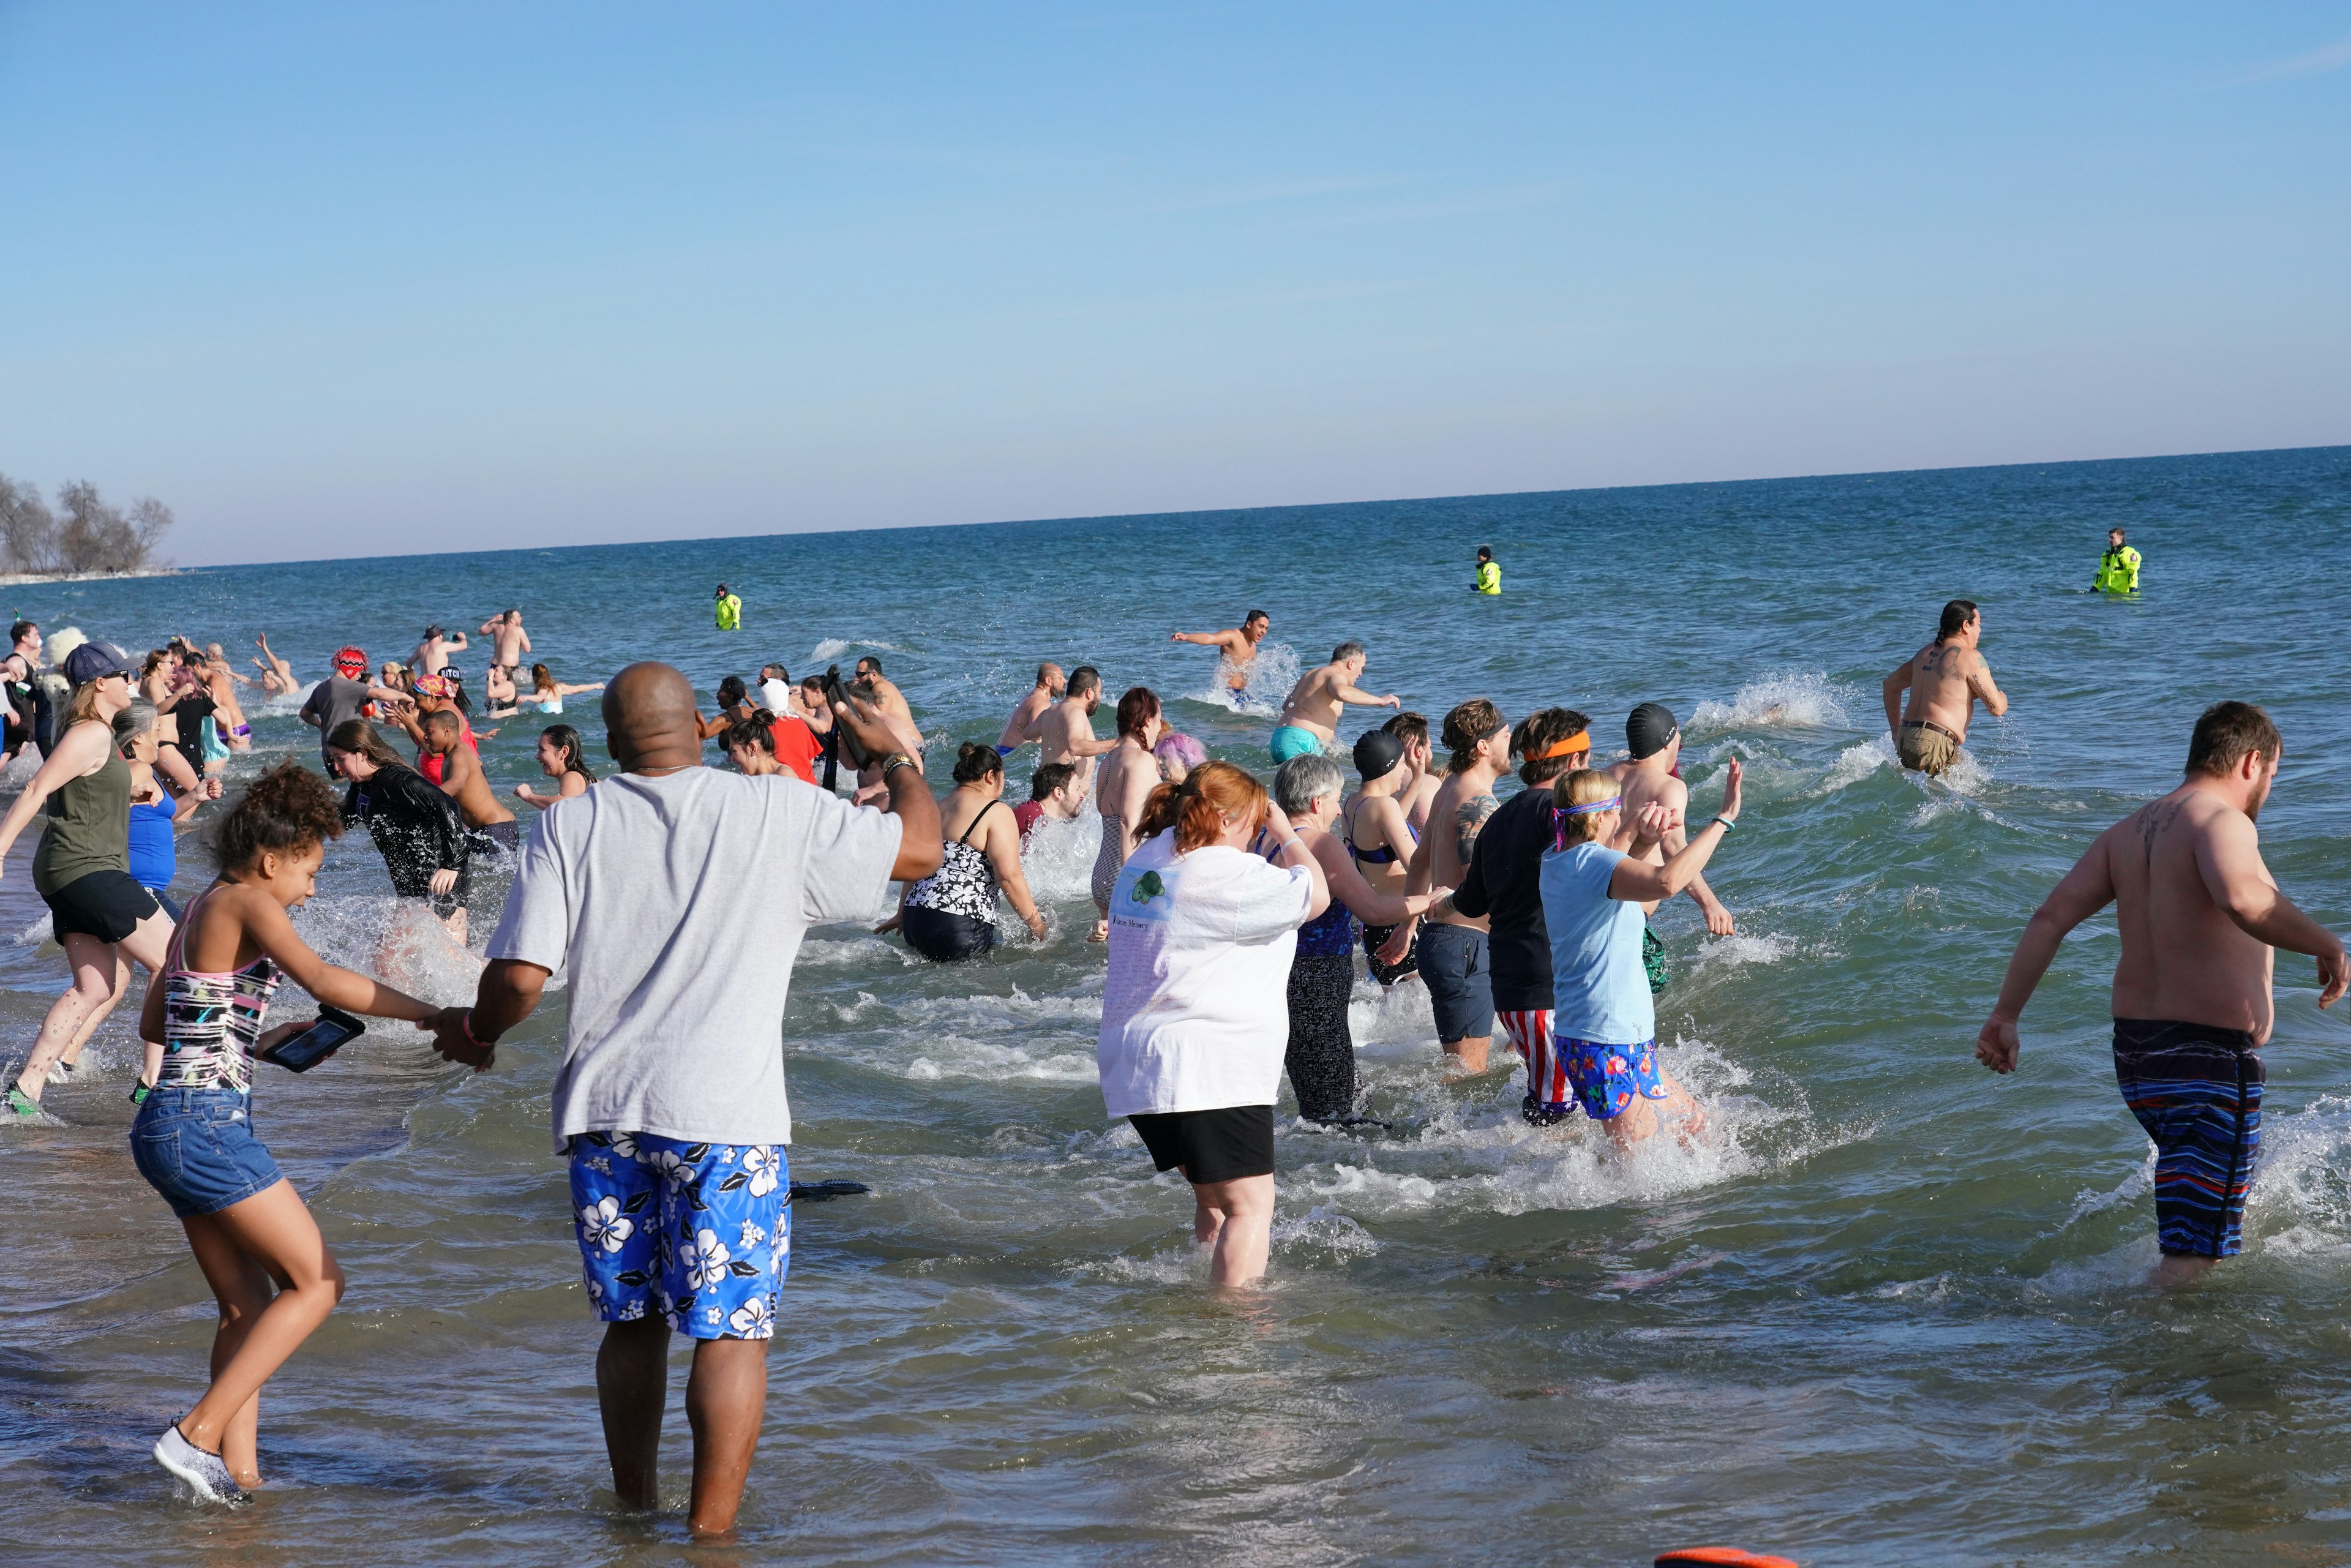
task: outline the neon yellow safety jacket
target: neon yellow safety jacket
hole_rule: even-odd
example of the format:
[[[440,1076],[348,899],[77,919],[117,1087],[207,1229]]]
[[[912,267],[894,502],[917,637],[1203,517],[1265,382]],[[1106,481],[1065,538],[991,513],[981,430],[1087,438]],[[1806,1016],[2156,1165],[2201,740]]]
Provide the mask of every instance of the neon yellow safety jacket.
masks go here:
[[[730,631],[739,630],[742,601],[738,595],[730,593],[716,601],[716,627],[720,630]]]
[[[1474,591],[1489,595],[1498,595],[1501,592],[1500,579],[1500,570],[1498,563],[1489,560],[1479,566]]]
[[[2136,549],[2126,546],[2118,550],[2110,549],[2104,554],[2094,588],[2097,591],[2123,594],[2137,592],[2142,556]]]

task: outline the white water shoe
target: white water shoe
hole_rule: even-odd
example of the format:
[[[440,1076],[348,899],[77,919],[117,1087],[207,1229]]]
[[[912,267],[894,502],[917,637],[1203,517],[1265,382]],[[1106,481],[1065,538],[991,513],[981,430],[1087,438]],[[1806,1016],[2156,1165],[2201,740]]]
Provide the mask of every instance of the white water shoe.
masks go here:
[[[249,1494],[236,1484],[220,1455],[203,1451],[188,1440],[174,1422],[157,1441],[152,1451],[157,1463],[189,1486],[200,1500],[236,1507],[249,1501]]]

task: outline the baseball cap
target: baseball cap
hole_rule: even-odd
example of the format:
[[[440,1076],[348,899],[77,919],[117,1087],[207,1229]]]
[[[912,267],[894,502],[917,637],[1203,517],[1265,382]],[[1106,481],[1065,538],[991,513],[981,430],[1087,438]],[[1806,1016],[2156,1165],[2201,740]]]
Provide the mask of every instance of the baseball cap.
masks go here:
[[[130,676],[131,673],[117,653],[108,644],[95,641],[83,643],[66,656],[62,667],[65,677],[76,687],[110,675]]]

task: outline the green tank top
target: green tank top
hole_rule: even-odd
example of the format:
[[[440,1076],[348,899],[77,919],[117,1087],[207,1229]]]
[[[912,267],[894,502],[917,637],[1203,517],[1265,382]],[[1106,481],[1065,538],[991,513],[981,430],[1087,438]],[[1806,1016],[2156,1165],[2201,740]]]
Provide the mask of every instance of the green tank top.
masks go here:
[[[128,836],[131,783],[130,767],[110,741],[105,766],[94,773],[69,781],[54,791],[47,800],[47,823],[33,861],[35,889],[45,896],[52,895],[74,881],[95,871],[114,870],[128,873]]]

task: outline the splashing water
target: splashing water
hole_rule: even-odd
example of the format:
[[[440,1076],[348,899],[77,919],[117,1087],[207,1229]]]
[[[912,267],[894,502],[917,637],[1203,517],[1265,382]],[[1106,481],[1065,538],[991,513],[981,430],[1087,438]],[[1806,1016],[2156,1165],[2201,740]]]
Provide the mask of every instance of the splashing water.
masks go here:
[[[1268,642],[1259,643],[1243,690],[1232,690],[1228,676],[1229,666],[1220,656],[1208,681],[1199,689],[1184,693],[1185,699],[1223,707],[1233,713],[1265,718],[1275,717],[1300,677],[1299,657],[1288,644]]]
[[[1691,738],[1706,738],[1731,730],[1764,727],[1818,727],[1847,725],[1850,721],[1843,698],[1849,695],[1820,673],[1788,672],[1771,674],[1740,687],[1728,705],[1709,699],[1698,703],[1688,727]]]

